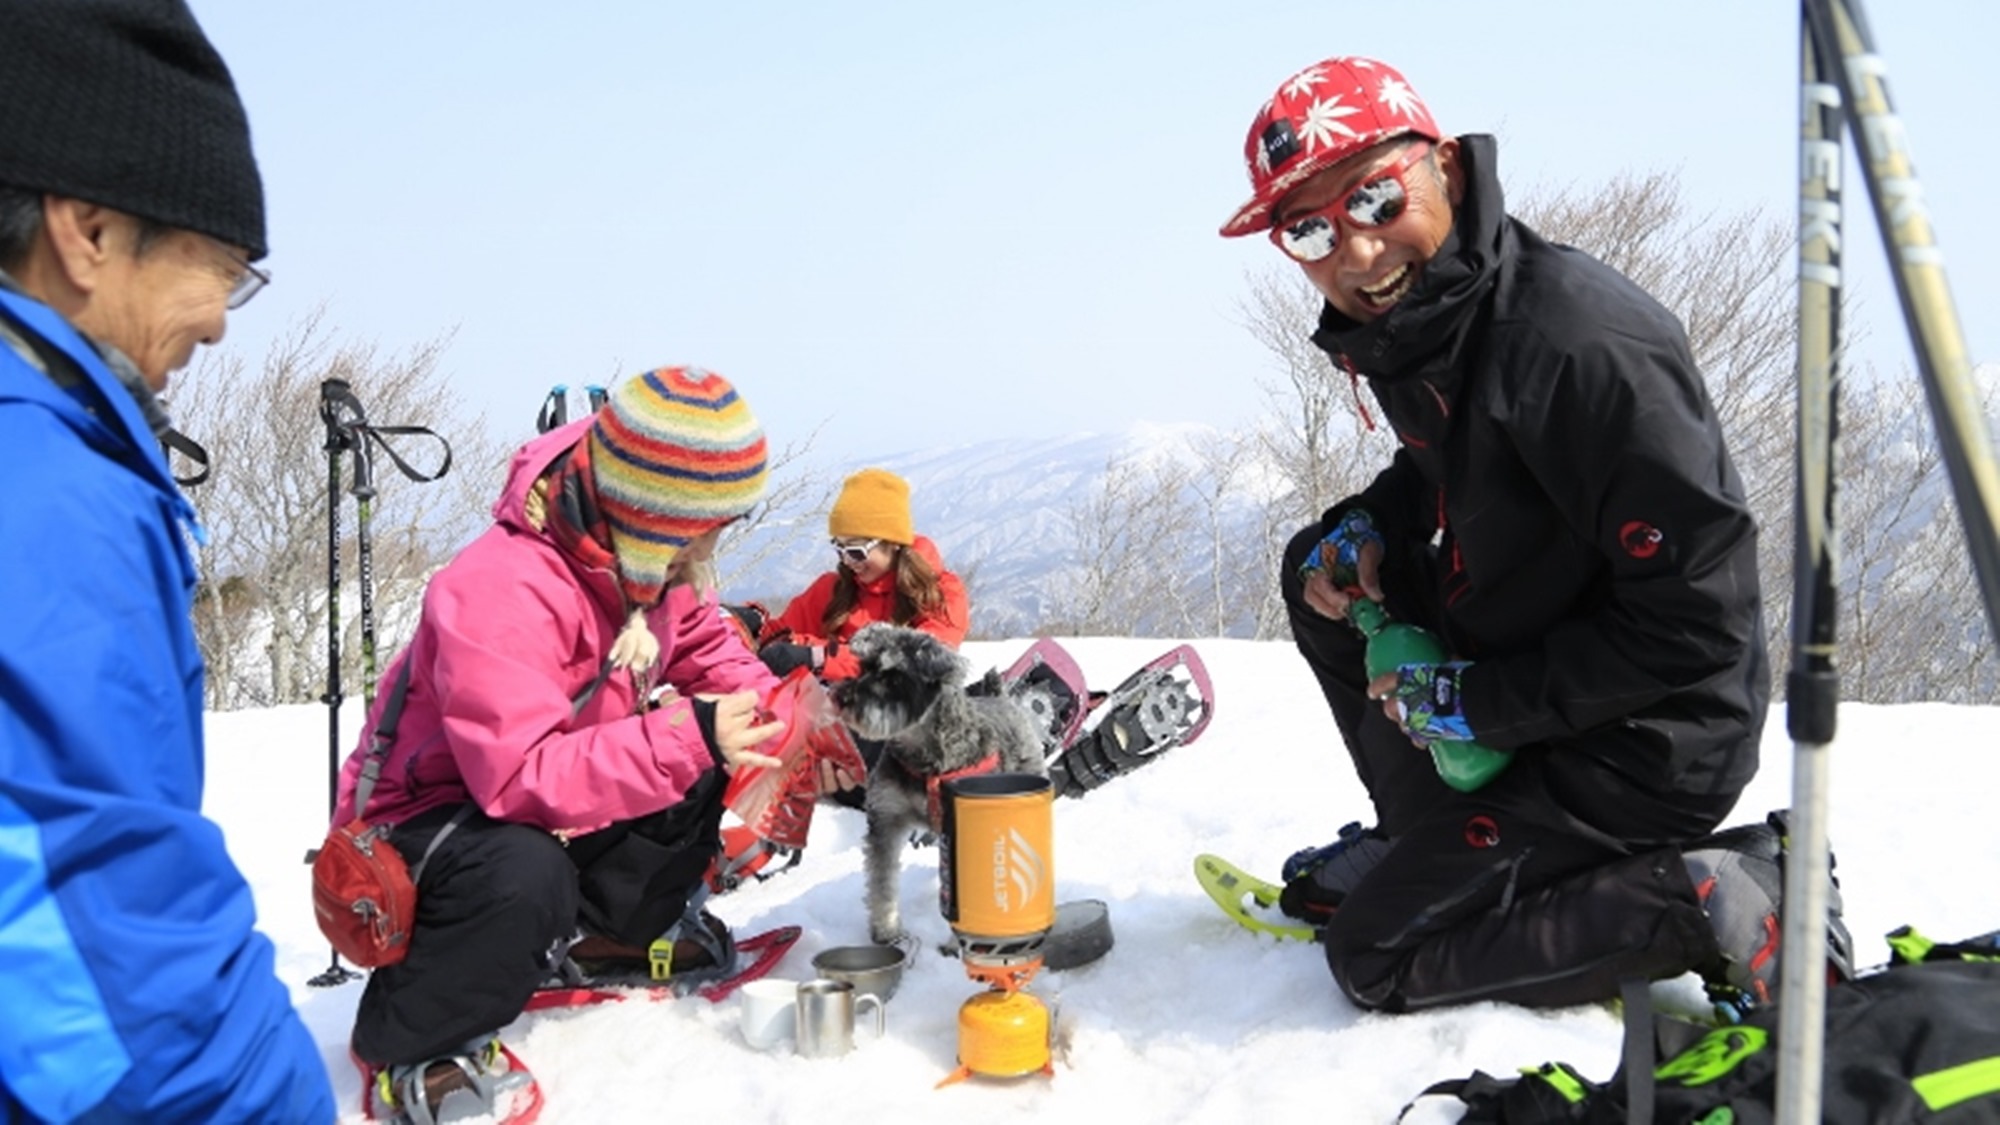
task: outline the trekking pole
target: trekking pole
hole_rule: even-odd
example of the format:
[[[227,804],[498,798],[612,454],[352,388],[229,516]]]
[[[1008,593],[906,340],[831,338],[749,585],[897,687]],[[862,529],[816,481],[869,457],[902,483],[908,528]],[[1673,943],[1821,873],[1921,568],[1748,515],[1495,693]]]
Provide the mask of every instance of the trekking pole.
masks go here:
[[[1826,74],[1837,83],[1885,249],[1912,344],[1992,635],[2000,638],[2000,458],[1996,458],[1967,349],[1901,121],[1895,116],[1886,85],[1886,66],[1876,52],[1857,0],[1804,0]]]
[[[1798,237],[1798,380],[1793,633],[1786,692],[1788,731],[1794,743],[1790,831],[1793,837],[1786,854],[1781,949],[1808,950],[1824,948],[1827,870],[1824,823],[1830,751],[1836,724],[1840,680],[1834,663],[1837,616],[1835,504],[1840,328],[1840,175],[1844,153],[1839,91],[1827,83],[1808,27],[1801,35],[1800,203]],[[1780,963],[1779,1122],[1818,1121],[1823,1067],[1824,961],[1808,955],[1783,957]]]
[[[377,679],[376,633],[373,606],[372,503],[376,495],[370,445],[378,447],[405,476],[420,483],[437,480],[448,471],[451,460],[450,444],[432,430],[417,426],[375,426],[368,423],[362,406],[345,379],[328,379],[321,383],[321,414],[328,427],[329,479],[329,642],[326,698],[329,704],[329,817],[337,803],[341,751],[338,715],[341,701],[340,607],[338,573],[340,455],[351,452],[355,462],[351,490],[358,504],[357,546],[364,703],[372,711]],[[436,439],[444,449],[440,466],[429,475],[416,471],[389,446],[387,435],[425,435]],[[360,976],[341,966],[337,950],[327,971],[309,980],[311,986],[328,987]]]
[[[567,423],[568,388],[566,384],[556,384],[550,391],[538,413],[536,423],[538,433],[545,433]]]
[[[1853,135],[1924,386],[1992,633],[2000,637],[2000,477],[1937,246],[1908,153],[1906,135],[1889,102],[1882,63],[1855,0],[1802,0],[1801,59],[1802,124],[1799,253],[1799,458],[1793,664],[1787,679],[1788,732],[1794,740],[1793,817],[1784,877],[1785,903],[1780,947],[1794,953],[1781,959],[1778,1122],[1818,1122],[1822,1092],[1825,991],[1824,959],[1797,952],[1824,949],[1830,877],[1826,824],[1829,754],[1836,727],[1839,685],[1835,664],[1835,443],[1838,432],[1840,176],[1843,169],[1842,124]]]
[[[322,384],[323,400],[330,398],[346,420],[342,423],[342,448],[352,453],[354,461],[353,482],[349,490],[357,501],[357,547],[364,702],[372,710],[375,695],[378,666],[373,594],[372,507],[379,490],[375,487],[371,446],[378,448],[407,479],[424,484],[445,476],[451,464],[450,444],[429,428],[408,425],[382,426],[370,424],[358,399],[344,380],[329,380]],[[417,471],[396,452],[386,439],[393,435],[423,435],[439,441],[443,454],[437,470],[427,474]]]
[[[336,805],[340,759],[340,708],[343,702],[340,668],[340,630],[339,503],[341,484],[340,455],[354,446],[356,440],[351,424],[343,415],[345,406],[353,401],[343,380],[329,380],[322,382],[320,413],[327,430],[324,448],[328,458],[328,622],[326,685],[322,700],[328,705],[328,801],[329,819]],[[308,980],[309,987],[332,987],[359,978],[360,974],[342,965],[338,951],[330,946],[330,961],[326,970]],[[316,849],[307,853],[306,862],[310,865],[316,857]]]
[[[354,452],[354,480],[350,490],[357,503],[357,562],[361,624],[362,678],[365,711],[372,711],[375,696],[377,672],[377,652],[373,592],[374,579],[371,530],[372,520],[372,502],[377,493],[373,483],[372,463],[365,440],[357,442]]]

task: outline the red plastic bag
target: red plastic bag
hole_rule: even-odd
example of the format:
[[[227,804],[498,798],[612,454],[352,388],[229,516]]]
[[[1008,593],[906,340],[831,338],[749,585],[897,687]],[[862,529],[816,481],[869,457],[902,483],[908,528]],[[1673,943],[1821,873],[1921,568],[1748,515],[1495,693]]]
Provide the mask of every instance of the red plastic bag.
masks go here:
[[[802,850],[818,795],[818,762],[829,761],[861,783],[865,781],[867,769],[850,733],[839,718],[828,694],[809,670],[800,667],[787,676],[759,705],[773,717],[788,723],[778,746],[765,751],[780,761],[778,767],[753,766],[738,770],[731,778],[724,797],[725,806],[742,820],[747,829],[772,846]]]

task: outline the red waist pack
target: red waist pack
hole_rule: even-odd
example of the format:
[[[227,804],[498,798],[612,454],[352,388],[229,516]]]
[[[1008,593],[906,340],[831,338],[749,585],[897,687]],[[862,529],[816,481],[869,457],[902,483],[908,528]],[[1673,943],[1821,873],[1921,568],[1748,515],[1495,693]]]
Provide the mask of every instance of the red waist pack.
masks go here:
[[[320,930],[339,954],[361,968],[375,968],[398,964],[407,955],[416,902],[415,883],[401,854],[389,843],[387,826],[371,825],[358,818],[332,830],[315,856],[312,869],[314,913]]]
[[[463,807],[432,840],[413,873],[388,838],[391,825],[368,823],[363,816],[391,747],[409,689],[411,660],[406,652],[391,695],[380,718],[354,791],[354,818],[331,829],[324,843],[312,857],[313,903],[318,927],[339,954],[363,969],[396,965],[407,956],[416,910],[416,883],[436,846],[465,818],[470,806]]]

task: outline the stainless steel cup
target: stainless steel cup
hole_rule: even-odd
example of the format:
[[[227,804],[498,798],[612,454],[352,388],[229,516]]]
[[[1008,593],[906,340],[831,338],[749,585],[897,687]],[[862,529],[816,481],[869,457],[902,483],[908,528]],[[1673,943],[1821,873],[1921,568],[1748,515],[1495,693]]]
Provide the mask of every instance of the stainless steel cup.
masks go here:
[[[878,1037],[886,1032],[886,1020],[882,1002],[872,994],[858,994],[852,983],[822,979],[802,983],[798,986],[795,1010],[796,1045],[799,1054],[808,1057],[836,1057],[848,1053],[854,1047],[854,1029],[858,1010],[873,1006]]]

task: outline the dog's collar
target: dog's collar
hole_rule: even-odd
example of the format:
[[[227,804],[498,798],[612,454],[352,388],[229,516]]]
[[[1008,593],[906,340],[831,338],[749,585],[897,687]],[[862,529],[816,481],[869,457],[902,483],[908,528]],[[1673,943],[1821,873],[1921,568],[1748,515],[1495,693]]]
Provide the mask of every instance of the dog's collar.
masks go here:
[[[1000,763],[999,754],[995,752],[966,767],[934,775],[924,774],[928,805],[927,811],[932,830],[941,836],[944,830],[942,819],[942,787],[946,782],[963,777],[984,775],[998,771]]]

